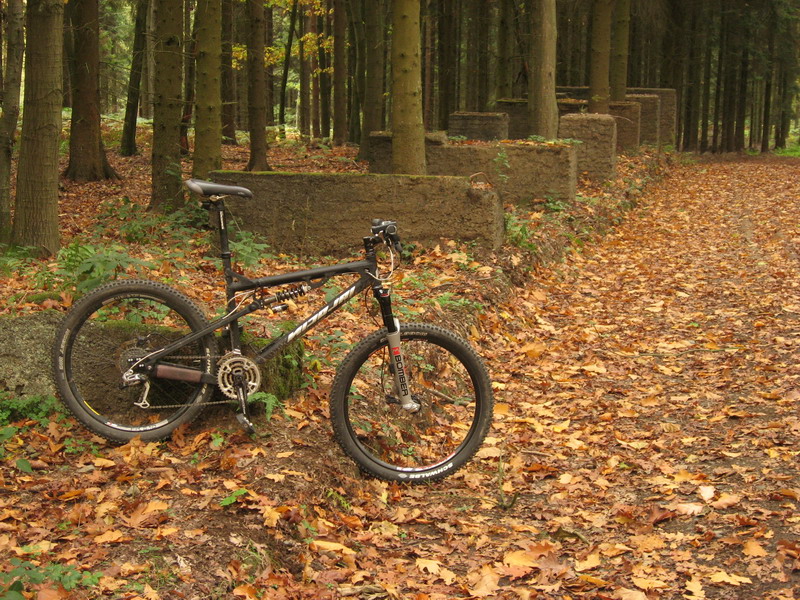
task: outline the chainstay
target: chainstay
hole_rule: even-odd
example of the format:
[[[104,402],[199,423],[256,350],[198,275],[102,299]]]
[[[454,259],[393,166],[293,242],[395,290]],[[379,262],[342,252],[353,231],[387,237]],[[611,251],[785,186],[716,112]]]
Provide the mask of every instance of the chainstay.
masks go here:
[[[192,360],[198,360],[207,359],[216,360],[221,358],[225,355],[213,355],[209,356],[203,355],[169,355],[169,359]],[[191,405],[203,406],[227,404],[235,404],[237,401],[230,399],[223,400],[218,400],[196,403],[192,403]],[[180,408],[187,406],[187,404],[182,404],[163,405],[155,406],[149,406],[143,410],[158,410]]]

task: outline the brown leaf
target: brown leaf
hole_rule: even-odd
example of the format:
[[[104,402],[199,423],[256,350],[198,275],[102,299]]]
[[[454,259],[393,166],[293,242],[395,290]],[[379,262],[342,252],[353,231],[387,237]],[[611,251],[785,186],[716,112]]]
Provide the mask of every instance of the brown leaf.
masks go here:
[[[750,539],[744,543],[743,549],[743,553],[746,555],[756,557],[766,556],[767,554],[766,550],[754,539]]]

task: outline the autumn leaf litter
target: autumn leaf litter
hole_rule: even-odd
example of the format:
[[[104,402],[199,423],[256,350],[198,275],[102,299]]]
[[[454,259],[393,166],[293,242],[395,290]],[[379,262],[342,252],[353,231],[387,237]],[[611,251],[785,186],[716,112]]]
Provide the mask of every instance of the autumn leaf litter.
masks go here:
[[[309,351],[321,357],[311,385],[261,427],[255,439],[239,431],[229,411],[213,410],[166,442],[109,446],[68,419],[42,426],[19,422],[20,433],[4,444],[0,475],[0,563],[8,571],[11,557],[41,566],[57,563],[99,576],[93,587],[68,590],[48,582],[34,587],[42,598],[585,598],[628,600],[664,598],[794,598],[800,557],[797,479],[798,278],[800,162],[772,158],[688,162],[645,154],[621,160],[619,178],[609,186],[582,185],[582,201],[556,212],[542,204],[509,210],[512,225],[527,224],[525,243],[482,255],[452,242],[414,251],[396,284],[409,318],[444,321],[471,339],[485,358],[493,376],[497,405],[494,427],[475,460],[460,473],[434,485],[410,487],[364,479],[335,446],[327,418],[327,391],[342,351],[326,349],[324,335],[309,341]],[[141,160],[114,158],[126,182],[64,186],[63,221],[67,240],[90,227],[100,200],[127,193],[134,202],[147,202]],[[67,307],[69,294],[34,303],[34,280],[16,272],[0,282],[7,313]],[[209,249],[198,242],[190,257],[199,267],[182,275],[185,289],[206,306],[220,302]],[[303,168],[313,156],[316,169],[360,169],[352,155],[295,149],[274,151],[273,164]],[[326,328],[346,346],[372,328],[372,314],[357,305]],[[263,269],[286,269],[301,262],[288,256],[263,261]],[[231,165],[242,157],[228,149]],[[152,252],[144,245],[130,252]]]

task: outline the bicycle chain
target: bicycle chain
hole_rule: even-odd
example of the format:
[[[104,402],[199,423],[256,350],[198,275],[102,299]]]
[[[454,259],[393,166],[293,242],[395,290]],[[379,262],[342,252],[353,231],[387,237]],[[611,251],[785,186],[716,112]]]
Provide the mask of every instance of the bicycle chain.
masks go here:
[[[216,360],[221,358],[225,355],[212,355],[208,356],[204,355],[170,355],[169,358],[171,359],[192,360],[196,359],[200,360],[205,359]],[[197,403],[191,403],[194,405],[203,406],[225,404],[229,404],[235,402],[234,400],[227,398],[223,400],[210,401]],[[152,406],[147,408],[162,410],[163,409],[182,408],[188,405],[186,404],[174,404],[172,405],[166,405]]]

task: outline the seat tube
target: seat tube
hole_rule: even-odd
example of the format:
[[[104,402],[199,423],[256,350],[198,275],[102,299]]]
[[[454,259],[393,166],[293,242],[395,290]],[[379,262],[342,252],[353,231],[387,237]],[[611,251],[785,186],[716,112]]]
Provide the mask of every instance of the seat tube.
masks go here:
[[[410,391],[410,378],[402,350],[399,320],[393,314],[391,304],[391,291],[377,283],[373,287],[373,292],[381,308],[382,318],[387,330],[387,343],[389,352],[390,368],[394,381],[395,392],[398,396],[402,408],[410,412],[415,412],[420,409],[420,404],[414,399]]]
[[[231,288],[233,282],[231,254],[229,243],[228,229],[224,203],[219,201],[216,207],[218,217],[218,221],[220,248],[220,254],[226,287],[226,292],[227,308],[230,311],[236,308],[236,303],[233,290]],[[231,344],[231,350],[237,351],[241,348],[240,339],[240,329],[237,321],[233,321],[228,326]]]

